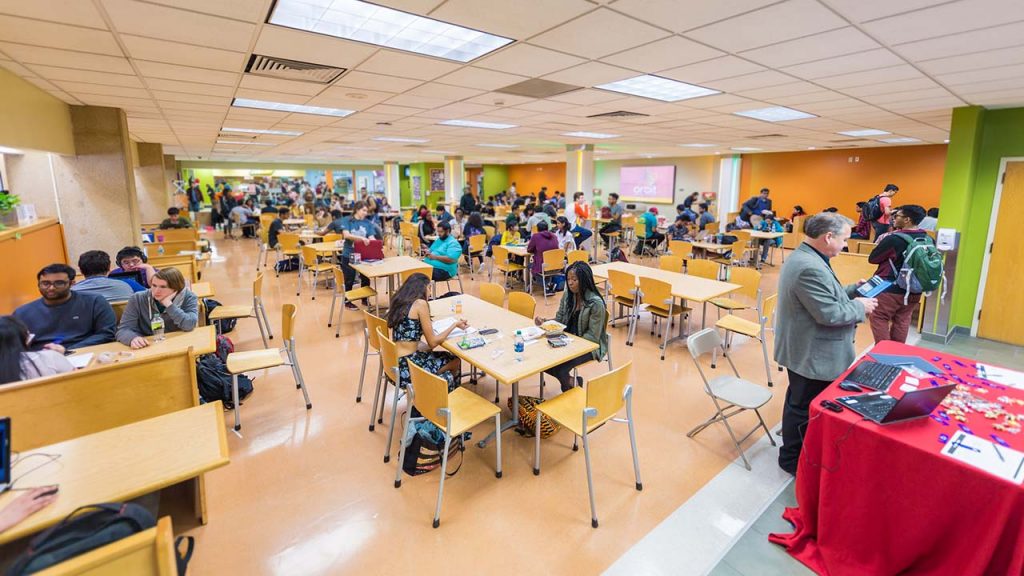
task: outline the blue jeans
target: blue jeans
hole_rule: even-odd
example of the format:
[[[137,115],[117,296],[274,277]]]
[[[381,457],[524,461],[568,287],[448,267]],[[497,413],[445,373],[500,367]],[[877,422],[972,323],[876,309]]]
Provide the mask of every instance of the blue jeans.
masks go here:
[[[577,225],[577,226],[573,228],[571,232],[576,246],[578,248],[587,240],[592,237],[593,233],[592,231],[586,228]]]

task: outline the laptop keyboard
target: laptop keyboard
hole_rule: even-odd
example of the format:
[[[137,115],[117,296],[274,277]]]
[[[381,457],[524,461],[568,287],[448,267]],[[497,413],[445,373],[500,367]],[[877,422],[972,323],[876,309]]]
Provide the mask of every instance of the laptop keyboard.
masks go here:
[[[865,417],[876,422],[881,422],[884,417],[891,411],[897,400],[891,397],[887,398],[882,398],[872,398],[870,402],[862,402],[857,405],[855,410]],[[862,400],[866,397],[862,396]]]
[[[844,379],[862,386],[883,392],[886,391],[899,375],[902,369],[900,367],[874,362],[862,362]]]

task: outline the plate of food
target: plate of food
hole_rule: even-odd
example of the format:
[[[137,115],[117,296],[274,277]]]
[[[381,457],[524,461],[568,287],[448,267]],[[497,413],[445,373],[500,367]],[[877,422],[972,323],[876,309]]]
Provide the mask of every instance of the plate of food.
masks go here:
[[[553,336],[563,334],[566,327],[564,324],[550,319],[543,322],[540,326],[547,336]]]

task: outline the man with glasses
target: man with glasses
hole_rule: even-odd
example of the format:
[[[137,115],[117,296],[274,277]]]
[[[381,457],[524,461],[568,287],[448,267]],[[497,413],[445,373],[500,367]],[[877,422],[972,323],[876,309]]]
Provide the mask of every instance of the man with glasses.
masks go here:
[[[127,246],[118,251],[115,257],[115,263],[119,266],[110,272],[116,274],[127,272],[139,271],[144,273],[139,275],[140,282],[145,288],[149,288],[149,280],[156,274],[157,270],[151,265],[147,263],[147,258],[142,249],[136,246]]]
[[[70,289],[76,274],[73,268],[64,264],[50,264],[37,273],[37,284],[42,297],[17,308],[12,314],[27,326],[33,336],[31,344],[32,349],[50,349],[60,352],[113,341],[116,328],[115,314],[109,303],[100,295],[86,292],[75,292]]]
[[[882,235],[877,240],[877,244],[868,257],[869,262],[878,266],[876,273],[879,277],[895,283],[877,296],[878,306],[870,317],[870,325],[875,342],[890,340],[905,343],[908,337],[912,314],[919,306],[921,294],[913,292],[907,293],[906,289],[895,284],[898,272],[904,265],[904,257],[910,241],[918,241],[922,238],[929,245],[935,246],[920,225],[926,214],[925,209],[918,205],[904,205],[893,211],[891,219],[893,231]]]

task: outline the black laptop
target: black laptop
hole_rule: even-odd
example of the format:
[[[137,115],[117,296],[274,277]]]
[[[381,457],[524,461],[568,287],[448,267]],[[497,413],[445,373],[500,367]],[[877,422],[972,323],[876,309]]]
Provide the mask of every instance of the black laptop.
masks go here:
[[[936,408],[955,387],[955,385],[940,386],[924,388],[907,392],[898,400],[884,392],[875,392],[841,397],[836,399],[839,403],[867,419],[882,425],[897,423],[927,417]]]

